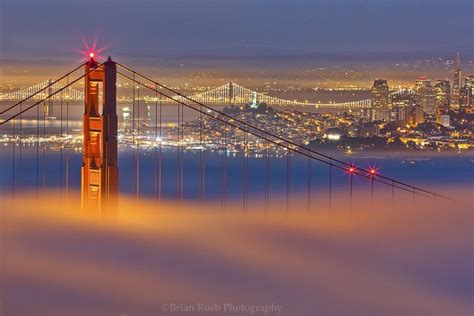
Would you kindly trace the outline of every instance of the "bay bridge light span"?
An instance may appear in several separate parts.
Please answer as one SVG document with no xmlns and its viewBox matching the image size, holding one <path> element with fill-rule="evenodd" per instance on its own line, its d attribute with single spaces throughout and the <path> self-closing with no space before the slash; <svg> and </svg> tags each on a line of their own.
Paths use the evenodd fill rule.
<svg viewBox="0 0 474 316">
<path fill-rule="evenodd" d="M 341 102 L 310 102 L 306 101 L 290 100 L 273 96 L 253 90 L 233 82 L 229 82 L 221 86 L 216 87 L 209 90 L 191 95 L 187 97 L 195 101 L 213 105 L 223 105 L 227 104 L 242 105 L 255 101 L 259 103 L 265 103 L 271 106 L 292 107 L 334 108 L 337 109 L 363 109 L 370 108 L 371 104 L 371 99 L 367 99 Z M 52 79 L 49 79 L 26 88 L 20 89 L 16 91 L 0 94 L 0 101 L 19 101 L 33 95 L 32 99 L 39 100 L 48 96 L 53 91 L 63 88 L 63 84 L 59 82 L 52 83 Z M 85 101 L 84 92 L 70 86 L 65 92 L 64 97 L 72 101 Z M 143 101 L 155 102 L 157 98 L 144 96 Z M 118 98 L 117 102 L 121 103 L 130 102 L 131 98 Z M 179 101 L 184 101 L 183 97 L 179 95 L 173 95 L 172 98 Z M 166 102 L 170 100 L 159 95 L 157 101 Z M 52 96 L 51 100 L 59 100 L 57 96 Z"/>
<path fill-rule="evenodd" d="M 139 198 L 143 188 L 143 176 L 152 176 L 155 195 L 160 200 L 168 184 L 163 175 L 171 168 L 176 173 L 171 184 L 176 187 L 176 200 L 183 199 L 190 178 L 197 182 L 191 185 L 199 191 L 199 201 L 204 202 L 206 198 L 208 163 L 205 156 L 209 147 L 221 157 L 214 173 L 219 173 L 221 206 L 225 209 L 232 180 L 229 176 L 228 163 L 228 154 L 231 148 L 239 151 L 242 163 L 240 167 L 242 208 L 246 209 L 249 202 L 249 158 L 253 147 L 258 148 L 261 159 L 262 183 L 265 209 L 269 209 L 272 168 L 269 162 L 270 150 L 275 149 L 285 160 L 286 185 L 284 199 L 289 210 L 292 190 L 292 162 L 295 158 L 307 160 L 306 168 L 307 186 L 306 194 L 308 210 L 313 206 L 314 188 L 313 168 L 317 165 L 327 169 L 325 185 L 328 206 L 341 192 L 333 190 L 334 173 L 338 172 L 347 175 L 351 204 L 355 184 L 354 179 L 360 179 L 369 183 L 371 199 L 374 200 L 374 186 L 386 188 L 394 200 L 399 192 L 417 197 L 449 199 L 445 196 L 382 174 L 375 168 L 363 168 L 315 150 L 307 146 L 247 122 L 215 108 L 211 104 L 238 104 L 258 101 L 270 105 L 302 105 L 297 102 L 271 97 L 232 83 L 198 94 L 187 96 L 125 65 L 108 58 L 105 62 L 99 62 L 92 56 L 89 60 L 60 77 L 15 93 L 2 95 L 2 99 L 14 102 L 1 110 L 0 128 L 9 131 L 2 151 L 11 151 L 11 165 L 2 167 L 10 170 L 3 173 L 11 175 L 8 187 L 14 197 L 24 187 L 27 178 L 38 193 L 48 183 L 47 178 L 52 169 L 58 168 L 59 180 L 55 186 L 68 193 L 71 173 L 76 172 L 68 159 L 70 153 L 71 133 L 68 105 L 72 101 L 84 102 L 81 144 L 82 157 L 81 168 L 81 199 L 83 205 L 94 205 L 100 208 L 108 208 L 116 203 L 120 182 L 131 183 L 134 193 Z M 123 135 L 119 134 L 117 118 L 117 102 L 132 102 L 133 118 L 127 131 L 133 153 L 132 172 L 122 173 L 119 168 L 118 142 Z M 175 105 L 177 122 L 172 130 L 173 143 L 177 155 L 172 168 L 167 166 L 162 155 L 167 144 L 162 119 L 161 103 L 165 101 Z M 187 125 L 183 118 L 184 111 L 191 111 L 197 115 L 199 124 L 193 140 L 193 150 L 197 152 L 197 161 L 193 170 L 184 167 L 190 136 L 186 134 Z M 46 105 L 51 98 L 60 104 L 56 128 L 46 133 Z M 140 124 L 140 102 L 154 106 L 154 124 L 147 126 Z M 23 164 L 25 144 L 34 149 L 35 158 L 34 171 L 26 178 Z M 132 99 L 117 98 L 117 77 L 130 82 L 133 88 Z M 152 145 L 154 158 L 151 172 L 143 172 L 143 146 L 145 142 Z M 368 99 L 340 106 L 365 108 L 370 106 Z M 53 163 L 46 157 L 53 152 L 59 157 Z M 27 131 L 25 123 L 26 116 L 33 119 Z M 83 84 L 83 92 L 73 87 L 79 83 Z M 197 173 L 192 178 L 187 173 Z"/>
</svg>

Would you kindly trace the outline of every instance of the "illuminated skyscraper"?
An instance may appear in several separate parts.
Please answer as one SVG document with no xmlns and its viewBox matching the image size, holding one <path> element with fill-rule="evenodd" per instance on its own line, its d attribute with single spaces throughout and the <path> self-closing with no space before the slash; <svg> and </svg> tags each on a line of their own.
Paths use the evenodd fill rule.
<svg viewBox="0 0 474 316">
<path fill-rule="evenodd" d="M 449 127 L 450 125 L 450 117 L 449 115 L 443 114 L 438 116 L 436 122 L 439 124 L 443 125 L 445 127 Z"/>
<path fill-rule="evenodd" d="M 372 95 L 371 102 L 371 120 L 389 120 L 389 110 L 390 106 L 389 93 L 389 87 L 386 79 L 375 79 L 371 91 Z"/>
<path fill-rule="evenodd" d="M 422 108 L 420 105 L 414 104 L 416 105 L 412 105 L 408 106 L 407 111 L 406 121 L 408 125 L 413 126 L 415 126 L 419 124 L 424 122 L 424 113 Z"/>
<path fill-rule="evenodd" d="M 469 75 L 471 76 L 466 77 L 464 86 L 461 88 L 460 93 L 460 109 L 466 110 L 470 112 L 472 112 L 473 108 L 473 97 L 474 79 L 474 75 Z"/>
<path fill-rule="evenodd" d="M 454 110 L 459 110 L 460 102 L 461 77 L 461 66 L 460 55 L 461 54 L 457 53 L 455 67 L 453 86 L 452 90 L 451 107 Z"/>
<path fill-rule="evenodd" d="M 435 104 L 435 95 L 433 86 L 431 84 L 431 80 L 424 77 L 416 80 L 415 91 L 415 102 L 422 107 L 423 111 L 428 114 L 434 114 L 436 105 Z"/>
<path fill-rule="evenodd" d="M 443 110 L 445 111 L 449 109 L 451 93 L 451 89 L 449 80 L 436 80 L 436 82 L 434 86 L 435 98 L 436 106 L 438 110 Z"/>
<path fill-rule="evenodd" d="M 415 106 L 414 95 L 406 91 L 402 92 L 393 94 L 391 97 L 391 111 L 390 120 L 392 121 L 407 122 L 407 116 L 408 108 Z"/>
</svg>

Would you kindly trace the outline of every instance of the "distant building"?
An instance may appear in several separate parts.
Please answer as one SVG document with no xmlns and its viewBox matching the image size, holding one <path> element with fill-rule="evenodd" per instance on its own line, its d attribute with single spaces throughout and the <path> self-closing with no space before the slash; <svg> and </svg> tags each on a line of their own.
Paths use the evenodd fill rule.
<svg viewBox="0 0 474 316">
<path fill-rule="evenodd" d="M 415 104 L 415 95 L 407 92 L 403 93 L 396 93 L 392 95 L 391 100 L 391 107 L 407 107 Z"/>
<path fill-rule="evenodd" d="M 130 120 L 130 116 L 131 112 L 130 107 L 126 106 L 122 108 L 122 118 L 123 122 L 129 122 Z"/>
<path fill-rule="evenodd" d="M 437 123 L 443 125 L 445 127 L 449 127 L 450 125 L 450 116 L 445 114 L 441 115 L 440 114 L 437 118 Z"/>
<path fill-rule="evenodd" d="M 459 110 L 460 105 L 460 101 L 461 79 L 461 66 L 460 55 L 461 54 L 457 53 L 455 65 L 454 79 L 452 89 L 451 105 L 451 109 L 455 110 Z"/>
<path fill-rule="evenodd" d="M 405 106 L 395 106 L 397 107 L 392 107 L 390 111 L 390 121 L 394 121 L 399 122 L 406 123 L 407 115 L 407 107 Z"/>
<path fill-rule="evenodd" d="M 330 127 L 332 128 L 328 128 L 325 133 L 328 140 L 332 140 L 336 141 L 340 140 L 341 137 L 345 135 L 345 131 L 343 129 L 336 127 Z"/>
<path fill-rule="evenodd" d="M 406 91 L 392 94 L 391 98 L 391 102 L 390 121 L 398 121 L 406 124 L 407 116 L 407 111 L 409 107 L 415 105 L 415 95 L 410 93 L 408 90 Z"/>
<path fill-rule="evenodd" d="M 371 113 L 371 120 L 374 121 L 386 121 L 390 120 L 390 115 L 391 109 L 388 107 L 382 107 L 378 108 L 372 108 Z"/>
<path fill-rule="evenodd" d="M 389 120 L 389 109 L 390 105 L 389 94 L 389 87 L 386 79 L 375 79 L 371 91 L 372 95 L 371 100 L 371 120 Z"/>
<path fill-rule="evenodd" d="M 469 110 L 467 111 L 471 112 L 473 108 L 473 97 L 474 79 L 474 75 L 469 75 L 471 76 L 466 77 L 464 86 L 461 88 L 460 95 L 460 108 L 464 110 Z"/>
<path fill-rule="evenodd" d="M 367 122 L 363 124 L 358 128 L 358 137 L 372 137 L 377 135 L 379 130 L 377 123 L 373 122 Z"/>
<path fill-rule="evenodd" d="M 411 126 L 416 126 L 419 124 L 424 122 L 424 113 L 423 109 L 420 105 L 416 104 L 413 105 L 408 107 L 407 110 L 406 123 Z"/>
<path fill-rule="evenodd" d="M 435 95 L 433 86 L 431 84 L 431 80 L 423 77 L 417 80 L 416 79 L 415 90 L 415 100 L 416 104 L 420 105 L 425 113 L 430 114 L 434 114 L 436 106 L 435 103 Z"/>
<path fill-rule="evenodd" d="M 449 110 L 450 101 L 451 95 L 451 88 L 449 80 L 436 80 L 434 87 L 435 99 L 436 106 L 438 110 L 442 110 L 445 111 Z"/>
</svg>

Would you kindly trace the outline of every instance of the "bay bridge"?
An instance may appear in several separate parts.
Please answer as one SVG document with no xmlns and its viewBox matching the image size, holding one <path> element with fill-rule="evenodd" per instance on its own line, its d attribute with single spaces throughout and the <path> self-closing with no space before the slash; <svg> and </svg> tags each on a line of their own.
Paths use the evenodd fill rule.
<svg viewBox="0 0 474 316">
<path fill-rule="evenodd" d="M 208 169 L 212 168 L 220 184 L 219 198 L 224 209 L 228 199 L 229 189 L 236 177 L 240 177 L 242 205 L 245 210 L 249 202 L 249 188 L 253 183 L 249 183 L 251 143 L 258 145 L 262 159 L 258 161 L 266 211 L 270 206 L 272 177 L 274 172 L 269 161 L 272 147 L 278 149 L 284 157 L 285 189 L 286 209 L 290 208 L 292 189 L 292 160 L 305 159 L 306 193 L 308 210 L 312 208 L 316 181 L 321 192 L 323 182 L 329 208 L 333 201 L 339 199 L 340 192 L 334 190 L 334 180 L 338 173 L 346 176 L 351 206 L 356 183 L 360 180 L 369 185 L 371 200 L 375 199 L 374 186 L 387 189 L 393 200 L 402 192 L 415 197 L 449 199 L 440 194 L 382 174 L 374 167 L 364 168 L 323 153 L 235 117 L 211 106 L 213 102 L 234 104 L 259 101 L 269 104 L 282 104 L 288 101 L 263 95 L 233 83 L 228 84 L 197 95 L 187 96 L 127 66 L 109 59 L 103 63 L 92 58 L 58 78 L 11 95 L 2 97 L 21 99 L 0 110 L 0 128 L 7 133 L 1 152 L 10 157 L 9 162 L 2 164 L 0 174 L 9 175 L 9 180 L 2 188 L 2 193 L 11 192 L 13 198 L 26 187 L 36 190 L 37 194 L 47 187 L 48 177 L 55 169 L 60 181 L 54 185 L 67 195 L 70 188 L 71 174 L 80 171 L 80 186 L 82 205 L 107 208 L 116 203 L 119 192 L 120 182 L 130 183 L 136 196 L 140 198 L 143 188 L 143 177 L 151 176 L 153 189 L 157 199 L 161 199 L 169 183 L 164 176 L 169 170 L 162 155 L 165 149 L 165 127 L 162 123 L 162 101 L 173 103 L 176 111 L 177 124 L 173 128 L 177 156 L 172 161 L 177 200 L 183 200 L 187 187 L 199 192 L 199 202 L 205 202 L 208 177 Z M 133 118 L 128 131 L 133 151 L 131 173 L 119 172 L 118 142 L 123 135 L 119 135 L 117 113 L 117 77 L 130 82 L 133 88 L 131 99 L 121 99 L 131 101 Z M 69 105 L 71 101 L 84 101 L 84 108 L 82 120 L 81 157 L 80 167 L 73 169 L 70 160 L 71 120 L 69 116 Z M 198 158 L 193 157 L 194 168 L 185 167 L 186 149 L 185 121 L 183 117 L 185 110 L 197 114 L 199 124 L 195 149 Z M 51 100 L 61 103 L 57 129 L 47 131 L 45 103 Z M 154 106 L 154 124 L 145 128 L 141 123 L 140 106 L 144 101 Z M 241 164 L 237 173 L 230 177 L 228 153 L 231 148 L 237 148 L 240 153 Z M 141 147 L 145 141 L 152 144 L 153 164 L 144 171 L 144 151 Z M 205 163 L 209 148 L 214 148 L 220 157 L 218 166 Z M 27 167 L 24 160 L 26 145 L 33 149 L 34 162 Z M 326 169 L 324 182 L 313 176 L 315 167 Z M 81 81 L 84 87 L 83 93 L 72 88 Z M 54 147 L 46 144 L 46 139 L 55 139 Z M 365 100 L 357 106 L 370 106 L 370 102 Z M 26 131 L 25 123 L 27 118 L 32 122 Z"/>
<path fill-rule="evenodd" d="M 230 82 L 224 85 L 199 93 L 186 97 L 198 102 L 202 102 L 208 104 L 230 104 L 241 105 L 253 102 L 258 103 L 264 103 L 272 106 L 293 107 L 335 108 L 346 109 L 359 109 L 370 108 L 371 103 L 370 99 L 342 102 L 313 102 L 293 100 L 289 100 L 268 95 L 242 86 L 234 82 Z M 63 88 L 65 86 L 60 82 L 53 82 L 50 78 L 38 84 L 26 88 L 11 92 L 0 94 L 0 101 L 18 101 L 27 98 L 33 94 L 32 100 L 40 100 L 52 94 L 52 92 Z M 65 91 L 63 98 L 72 101 L 84 101 L 84 92 L 72 87 L 68 87 Z M 143 96 L 142 99 L 147 102 L 159 101 L 164 102 L 169 100 L 161 96 L 153 97 Z M 186 100 L 181 96 L 177 94 L 172 96 L 172 100 L 182 101 Z M 130 102 L 131 98 L 118 98 L 116 102 L 123 103 Z M 55 95 L 49 99 L 55 100 L 59 100 L 59 96 Z"/>
</svg>

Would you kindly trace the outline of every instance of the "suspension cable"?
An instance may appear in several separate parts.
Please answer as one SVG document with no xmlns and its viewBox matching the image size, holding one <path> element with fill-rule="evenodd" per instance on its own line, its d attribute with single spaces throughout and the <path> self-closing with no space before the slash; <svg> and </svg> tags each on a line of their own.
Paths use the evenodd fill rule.
<svg viewBox="0 0 474 316">
<path fill-rule="evenodd" d="M 83 67 L 86 63 L 83 63 L 63 76 L 53 81 L 50 81 L 48 85 L 27 97 L 27 98 L 21 100 L 15 104 L 1 111 L 0 110 L 0 115 L 5 113 L 19 105 L 23 103 L 37 95 L 43 91 L 50 88 L 57 83 Z"/>
<path fill-rule="evenodd" d="M 100 64 L 95 68 L 90 70 L 65 86 L 52 93 L 46 97 L 31 105 L 24 109 L 23 109 L 18 113 L 12 116 L 1 122 L 0 121 L 0 126 L 5 124 L 26 112 L 27 111 L 33 108 L 39 104 L 42 103 L 51 98 L 55 95 L 61 92 L 93 72 L 99 69 L 103 64 L 104 63 Z"/>
<path fill-rule="evenodd" d="M 252 131 L 236 124 L 233 122 L 240 122 L 236 118 L 230 117 L 232 121 L 227 121 L 220 117 L 212 115 L 206 111 L 202 111 L 194 106 L 181 101 L 137 80 L 135 80 L 128 76 L 118 71 L 116 72 L 125 78 L 156 92 L 162 96 L 174 102 L 178 103 L 201 113 L 207 116 L 243 131 L 270 142 L 277 146 L 281 147 L 323 163 L 340 169 L 345 171 L 348 169 L 343 166 L 312 156 L 313 151 L 297 144 L 293 145 L 293 142 L 286 141 L 282 143 L 263 135 L 261 135 L 254 131 Z M 393 186 L 398 189 L 408 192 L 411 192 L 417 195 L 425 197 L 434 196 L 449 200 L 453 200 L 453 199 L 422 189 L 388 178 L 386 178 L 393 182 L 398 184 L 396 185 L 383 180 L 374 178 L 375 181 L 389 186 Z M 372 179 L 367 173 L 362 173 L 356 169 L 353 173 L 368 179 Z M 261 130 L 265 134 L 280 139 L 281 137 L 273 135 L 265 131 Z M 261 131 L 259 129 L 247 124 L 244 124 L 258 131 Z M 336 160 L 329 156 L 327 156 L 330 161 Z M 213 111 L 221 115 L 221 113 L 211 109 Z M 377 176 L 384 179 L 387 177 Z M 222 114 L 222 116 L 227 116 L 229 115 Z M 208 108 L 205 104 L 202 106 Z M 399 184 L 404 185 L 405 187 L 398 185 Z M 411 190 L 406 188 L 410 186 Z M 422 193 L 422 192 L 430 194 L 428 195 Z"/>
</svg>

